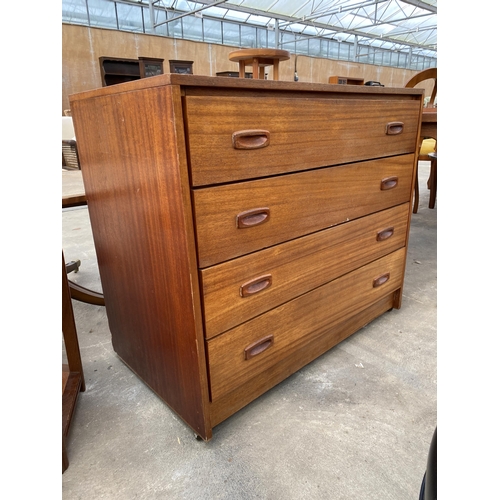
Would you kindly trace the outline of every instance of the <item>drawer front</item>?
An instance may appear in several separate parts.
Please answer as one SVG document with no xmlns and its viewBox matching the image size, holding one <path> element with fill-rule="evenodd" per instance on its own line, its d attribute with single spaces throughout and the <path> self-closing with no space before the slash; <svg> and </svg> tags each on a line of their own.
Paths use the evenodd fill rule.
<svg viewBox="0 0 500 500">
<path fill-rule="evenodd" d="M 406 239 L 409 206 L 407 203 L 300 238 L 202 270 L 201 274 L 206 338 L 210 338 L 296 297 L 404 246 Z"/>
<path fill-rule="evenodd" d="M 193 187 L 261 177 L 301 170 L 415 152 L 420 108 L 420 100 L 365 99 L 286 98 L 254 97 L 250 99 L 239 97 L 203 97 L 189 96 L 185 98 L 187 122 L 190 165 Z"/>
<path fill-rule="evenodd" d="M 315 341 L 323 334 L 335 327 L 335 323 L 347 318 L 401 287 L 404 271 L 405 249 L 400 249 L 392 253 L 278 307 L 206 342 L 208 355 L 212 402 L 222 397 L 289 356 L 302 356 L 307 348 L 307 344 Z"/>
<path fill-rule="evenodd" d="M 308 171 L 263 179 L 194 190 L 193 195 L 198 245 L 199 266 L 203 268 L 313 232 L 403 203 L 410 201 L 414 154 Z"/>
</svg>

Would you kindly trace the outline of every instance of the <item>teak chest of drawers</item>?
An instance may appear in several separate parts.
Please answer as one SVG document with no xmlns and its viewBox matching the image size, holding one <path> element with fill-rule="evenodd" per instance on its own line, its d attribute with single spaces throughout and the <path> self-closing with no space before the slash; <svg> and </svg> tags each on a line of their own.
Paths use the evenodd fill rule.
<svg viewBox="0 0 500 500">
<path fill-rule="evenodd" d="M 359 87 L 168 74 L 70 96 L 71 106 L 89 212 L 114 350 L 120 358 L 202 438 L 209 441 L 213 427 L 381 314 L 401 304 L 413 182 L 423 94 L 421 90 Z"/>
</svg>

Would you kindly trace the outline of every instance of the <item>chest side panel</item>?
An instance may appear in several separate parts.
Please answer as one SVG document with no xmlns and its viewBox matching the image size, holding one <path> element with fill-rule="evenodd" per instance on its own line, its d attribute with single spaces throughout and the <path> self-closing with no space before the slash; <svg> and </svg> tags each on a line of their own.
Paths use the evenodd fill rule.
<svg viewBox="0 0 500 500">
<path fill-rule="evenodd" d="M 169 86 L 135 92 L 126 92 L 74 102 L 72 108 L 90 217 L 114 349 L 126 364 L 134 371 L 204 438 L 208 435 L 206 375 L 199 296 L 181 107 L 178 89 Z"/>
</svg>

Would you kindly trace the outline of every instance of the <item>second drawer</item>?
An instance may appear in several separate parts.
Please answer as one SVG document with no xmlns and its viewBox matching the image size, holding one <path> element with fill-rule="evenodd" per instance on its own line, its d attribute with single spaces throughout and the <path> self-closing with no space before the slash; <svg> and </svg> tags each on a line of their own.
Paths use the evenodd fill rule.
<svg viewBox="0 0 500 500">
<path fill-rule="evenodd" d="M 206 338 L 210 338 L 289 300 L 404 246 L 406 238 L 409 205 L 405 203 L 389 209 L 294 240 L 202 270 L 200 274 L 203 292 L 205 327 Z"/>
<path fill-rule="evenodd" d="M 258 180 L 200 189 L 193 191 L 199 267 L 204 268 L 258 250 L 406 202 L 410 201 L 414 158 L 411 154 L 291 174 Z"/>
</svg>

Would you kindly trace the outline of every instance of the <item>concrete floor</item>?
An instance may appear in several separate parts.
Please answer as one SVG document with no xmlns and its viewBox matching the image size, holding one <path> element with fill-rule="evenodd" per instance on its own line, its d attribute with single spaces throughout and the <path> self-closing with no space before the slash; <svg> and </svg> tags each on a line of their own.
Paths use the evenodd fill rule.
<svg viewBox="0 0 500 500">
<path fill-rule="evenodd" d="M 351 500 L 355 499 L 386 500 L 418 499 L 431 439 L 437 420 L 436 318 L 437 314 L 436 210 L 427 209 L 429 162 L 420 165 L 421 205 L 412 220 L 402 308 L 387 313 L 341 343 L 215 428 L 209 444 L 196 440 L 191 430 L 117 358 L 112 348 L 105 308 L 73 301 L 86 382 L 86 391 L 80 394 L 68 441 L 69 467 L 62 476 L 62 499 L 102 499 L 187 499 Z M 75 282 L 95 290 L 101 290 L 87 208 L 62 211 L 62 244 L 66 261 L 81 259 L 80 271 L 69 275 Z M 80 172 L 63 171 L 64 193 L 78 188 Z"/>
</svg>

